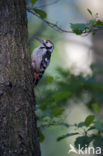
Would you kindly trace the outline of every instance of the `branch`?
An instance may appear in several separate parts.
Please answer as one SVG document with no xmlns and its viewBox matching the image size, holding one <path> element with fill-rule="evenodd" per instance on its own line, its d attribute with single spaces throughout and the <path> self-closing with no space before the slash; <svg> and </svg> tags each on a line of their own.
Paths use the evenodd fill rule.
<svg viewBox="0 0 103 156">
<path fill-rule="evenodd" d="M 58 25 L 46 20 L 47 19 L 43 19 L 37 14 L 33 11 L 31 10 L 33 9 L 27 8 L 27 11 L 34 15 L 40 19 L 50 27 L 53 29 L 55 29 L 57 31 L 65 33 L 74 33 L 71 31 L 65 30 L 63 29 L 59 26 Z"/>
<path fill-rule="evenodd" d="M 53 23 L 47 20 L 42 18 L 37 14 L 33 11 L 33 8 L 27 8 L 27 11 L 32 14 L 34 15 L 45 23 L 51 28 L 59 32 L 68 33 L 75 33 L 71 30 L 70 32 L 70 30 L 66 30 L 62 28 L 56 24 Z M 99 27 L 101 26 L 96 26 L 93 30 L 94 32 L 101 31 L 99 30 L 103 31 L 103 26 Z M 88 35 L 88 34 L 92 32 L 92 30 L 85 30 L 82 34 Z"/>
</svg>

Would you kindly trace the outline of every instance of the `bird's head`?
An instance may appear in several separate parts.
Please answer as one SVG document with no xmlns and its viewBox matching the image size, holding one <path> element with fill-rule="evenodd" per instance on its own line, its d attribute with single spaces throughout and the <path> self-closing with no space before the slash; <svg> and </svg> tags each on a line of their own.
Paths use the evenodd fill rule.
<svg viewBox="0 0 103 156">
<path fill-rule="evenodd" d="M 52 52 L 54 48 L 54 44 L 49 40 L 40 40 L 40 39 L 36 37 L 36 41 L 37 40 L 47 49 L 51 52 Z"/>
<path fill-rule="evenodd" d="M 43 47 L 44 45 L 47 49 L 51 49 L 51 52 L 53 50 L 54 46 L 54 44 L 49 40 L 39 40 L 42 45 L 43 43 Z"/>
<path fill-rule="evenodd" d="M 46 47 L 49 48 L 54 47 L 54 44 L 49 40 L 42 40 L 42 44 Z"/>
</svg>

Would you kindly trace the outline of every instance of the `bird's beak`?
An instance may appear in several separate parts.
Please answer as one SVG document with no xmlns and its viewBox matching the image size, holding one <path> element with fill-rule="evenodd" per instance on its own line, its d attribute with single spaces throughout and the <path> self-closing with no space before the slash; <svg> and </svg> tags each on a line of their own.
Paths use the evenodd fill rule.
<svg viewBox="0 0 103 156">
<path fill-rule="evenodd" d="M 42 45 L 44 42 L 43 40 L 39 40 L 39 41 Z"/>
<path fill-rule="evenodd" d="M 44 43 L 42 39 L 41 41 L 40 39 L 36 37 L 35 39 L 41 43 L 42 45 Z"/>
</svg>

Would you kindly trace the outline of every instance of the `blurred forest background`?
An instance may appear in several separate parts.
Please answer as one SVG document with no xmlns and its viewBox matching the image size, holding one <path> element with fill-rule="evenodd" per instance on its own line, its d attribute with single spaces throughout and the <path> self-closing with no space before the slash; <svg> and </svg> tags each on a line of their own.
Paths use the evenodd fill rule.
<svg viewBox="0 0 103 156">
<path fill-rule="evenodd" d="M 51 40 L 54 44 L 54 50 L 52 55 L 51 62 L 42 79 L 39 84 L 35 89 L 37 104 L 36 112 L 38 119 L 38 127 L 40 131 L 40 136 L 42 156 L 75 156 L 75 154 L 73 153 L 68 154 L 69 144 L 75 145 L 77 148 L 77 144 L 81 143 L 81 146 L 88 145 L 88 146 L 93 144 L 94 147 L 103 146 L 103 139 L 102 135 L 103 131 L 103 105 L 102 107 L 103 99 L 103 46 L 102 42 L 103 38 L 103 32 L 101 31 L 97 32 L 94 36 L 90 34 L 78 36 L 73 33 L 65 33 L 57 31 L 51 28 L 39 18 L 29 13 L 28 14 L 28 26 L 29 30 L 30 52 L 40 44 L 35 40 L 35 36 L 41 39 L 47 39 Z M 103 9 L 102 0 L 48 0 L 39 0 L 35 3 L 34 7 L 45 11 L 47 14 L 46 20 L 58 25 L 65 30 L 71 30 L 70 23 L 85 23 L 92 18 L 103 19 Z M 86 8 L 88 8 L 91 10 L 93 15 L 91 17 Z"/>
</svg>

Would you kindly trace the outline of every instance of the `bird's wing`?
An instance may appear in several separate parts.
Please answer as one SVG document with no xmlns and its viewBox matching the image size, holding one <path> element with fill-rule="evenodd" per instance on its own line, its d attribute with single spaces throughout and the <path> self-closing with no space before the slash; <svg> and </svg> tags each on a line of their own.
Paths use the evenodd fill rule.
<svg viewBox="0 0 103 156">
<path fill-rule="evenodd" d="M 31 56 L 32 66 L 35 71 L 35 72 L 39 72 L 40 66 L 40 64 L 42 59 L 41 52 L 42 54 L 42 49 L 39 48 L 41 47 L 39 47 L 35 48 L 36 49 L 32 52 Z"/>
<path fill-rule="evenodd" d="M 43 55 L 42 60 L 40 66 L 40 74 L 42 75 L 43 74 L 45 70 L 48 66 L 50 62 L 51 54 L 48 52 L 47 52 Z"/>
</svg>

